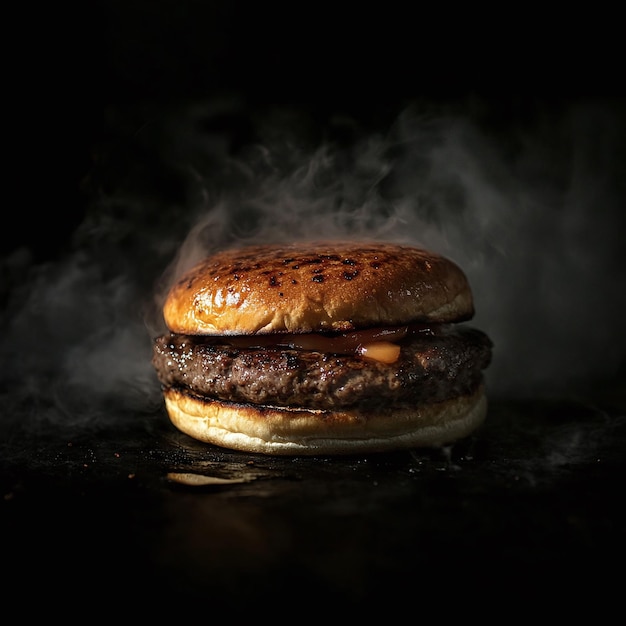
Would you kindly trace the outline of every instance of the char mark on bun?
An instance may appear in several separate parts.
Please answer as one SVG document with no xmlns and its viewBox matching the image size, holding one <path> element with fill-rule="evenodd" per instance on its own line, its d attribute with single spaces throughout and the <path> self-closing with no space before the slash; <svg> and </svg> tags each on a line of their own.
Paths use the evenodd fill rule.
<svg viewBox="0 0 626 626">
<path fill-rule="evenodd" d="M 201 441 L 241 451 L 283 455 L 348 454 L 445 445 L 470 434 L 484 421 L 487 405 L 482 372 L 491 361 L 492 343 L 485 333 L 462 324 L 475 315 L 472 294 L 465 274 L 455 263 L 431 251 L 390 243 L 321 242 L 286 245 L 258 245 L 218 252 L 200 262 L 173 285 L 162 309 L 168 332 L 155 339 L 153 363 L 163 389 L 166 409 L 175 427 Z"/>
</svg>

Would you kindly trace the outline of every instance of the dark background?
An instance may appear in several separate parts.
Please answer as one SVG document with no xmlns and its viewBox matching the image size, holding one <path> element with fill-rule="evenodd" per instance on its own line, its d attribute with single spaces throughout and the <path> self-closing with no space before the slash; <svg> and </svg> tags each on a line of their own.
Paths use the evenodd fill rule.
<svg viewBox="0 0 626 626">
<path fill-rule="evenodd" d="M 506 12 L 438 8 L 431 3 L 417 5 L 413 11 L 401 3 L 366 11 L 338 6 L 302 8 L 280 3 L 257 7 L 254 3 L 146 1 L 121 2 L 100 1 L 83 8 L 63 3 L 29 13 L 13 8 L 8 21 L 16 28 L 13 57 L 7 68 L 8 94 L 7 134 L 12 138 L 15 195 L 21 208 L 12 213 L 16 226 L 3 243 L 11 247 L 26 239 L 44 254 L 53 251 L 82 219 L 91 193 L 79 190 L 81 181 L 94 169 L 94 154 L 110 134 L 125 133 L 126 129 L 109 127 L 103 119 L 106 107 L 124 111 L 139 104 L 163 105 L 198 99 L 220 99 L 231 93 L 243 100 L 247 115 L 285 104 L 306 111 L 321 128 L 335 115 L 348 115 L 370 130 L 387 129 L 407 104 L 415 102 L 466 107 L 468 99 L 480 100 L 486 123 L 507 126 L 526 123 L 545 112 L 559 113 L 573 102 L 608 101 L 623 108 L 624 84 L 620 74 L 620 34 L 610 12 L 513 10 Z M 248 133 L 231 119 L 231 132 Z M 31 211 L 36 209 L 38 220 L 30 220 Z M 48 233 L 51 226 L 56 232 L 52 242 Z M 62 208 L 54 198 L 64 198 Z"/>
<path fill-rule="evenodd" d="M 232 223 L 214 226 L 226 239 L 256 232 L 293 231 L 295 224 L 258 206 L 260 199 L 281 207 L 287 183 L 299 202 L 296 213 L 319 214 L 318 197 L 327 192 L 330 218 L 334 217 L 332 205 L 366 204 L 370 187 L 378 195 L 365 212 L 389 216 L 403 202 L 411 213 L 405 229 L 395 224 L 391 237 L 416 231 L 419 242 L 436 247 L 464 266 L 475 289 L 478 325 L 489 326 L 504 360 L 494 371 L 503 393 L 589 388 L 622 386 L 624 357 L 612 334 L 626 305 L 620 289 L 626 266 L 620 234 L 624 229 L 626 106 L 620 67 L 620 39 L 610 13 L 517 11 L 503 14 L 420 5 L 410 12 L 403 4 L 364 12 L 336 6 L 305 10 L 283 5 L 257 6 L 218 2 L 109 2 L 82 9 L 62 5 L 38 11 L 36 20 L 16 20 L 16 26 L 27 26 L 13 71 L 18 87 L 7 97 L 18 113 L 6 122 L 16 147 L 10 159 L 11 219 L 2 241 L 7 250 L 5 292 L 41 261 L 66 259 L 73 268 L 80 257 L 127 278 L 139 301 L 158 294 L 184 241 L 225 197 Z M 293 189 L 307 159 L 322 171 L 311 189 Z M 319 151 L 327 145 L 334 169 L 320 162 Z M 360 156 L 370 145 L 379 146 L 369 162 Z M 204 239 L 219 239 L 204 226 Z M 301 224 L 293 235 L 309 235 Z M 543 346 L 537 358 L 531 344 Z"/>
<path fill-rule="evenodd" d="M 562 611 L 582 607 L 600 615 L 626 553 L 623 497 L 625 426 L 623 319 L 624 297 L 625 100 L 618 19 L 609 13 L 532 10 L 524 6 L 480 10 L 401 4 L 358 8 L 164 0 L 42 7 L 7 17 L 15 32 L 8 73 L 5 158 L 9 162 L 2 263 L 2 531 L 10 541 L 3 560 L 18 587 L 25 579 L 64 613 L 81 596 L 115 607 L 119 598 L 150 611 L 155 602 L 229 602 L 233 611 L 250 609 L 280 590 L 311 606 L 331 597 L 354 607 L 427 604 L 445 581 L 461 601 L 458 615 L 484 608 L 484 598 L 499 595 L 534 610 L 546 598 Z M 158 327 L 158 297 L 184 241 L 222 198 L 234 217 L 201 228 L 205 243 L 284 225 L 284 216 L 259 208 L 254 195 L 268 183 L 268 198 L 280 202 L 283 186 L 320 146 L 329 146 L 334 159 L 318 180 L 323 190 L 332 189 L 334 165 L 344 198 L 359 200 L 362 186 L 381 189 L 385 200 L 408 204 L 429 227 L 430 240 L 462 262 L 475 289 L 478 325 L 495 339 L 494 363 L 488 374 L 491 408 L 485 429 L 452 449 L 341 459 L 265 459 L 199 446 L 169 426 L 149 361 L 151 337 Z M 387 145 L 395 168 L 381 180 L 379 164 L 359 161 L 369 141 Z M 195 487 L 174 481 L 174 472 L 236 481 Z M 306 216 L 311 198 L 305 193 L 294 212 Z M 565 593 L 555 595 L 555 580 L 565 584 Z M 106 583 L 92 583 L 100 572 L 107 572 Z"/>
</svg>

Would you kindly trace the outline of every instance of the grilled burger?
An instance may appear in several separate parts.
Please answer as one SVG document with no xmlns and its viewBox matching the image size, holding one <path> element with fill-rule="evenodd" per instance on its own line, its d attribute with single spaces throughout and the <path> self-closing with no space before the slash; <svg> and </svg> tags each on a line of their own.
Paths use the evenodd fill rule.
<svg viewBox="0 0 626 626">
<path fill-rule="evenodd" d="M 236 450 L 277 455 L 349 454 L 445 445 L 470 434 L 484 421 L 487 408 L 483 371 L 491 361 L 492 344 L 486 333 L 462 324 L 475 315 L 472 294 L 465 274 L 455 263 L 433 252 L 409 246 L 375 242 L 311 242 L 286 245 L 260 245 L 224 250 L 203 260 L 172 285 L 162 312 L 169 332 L 155 339 L 153 363 L 162 386 L 166 409 L 175 427 L 201 441 Z"/>
</svg>

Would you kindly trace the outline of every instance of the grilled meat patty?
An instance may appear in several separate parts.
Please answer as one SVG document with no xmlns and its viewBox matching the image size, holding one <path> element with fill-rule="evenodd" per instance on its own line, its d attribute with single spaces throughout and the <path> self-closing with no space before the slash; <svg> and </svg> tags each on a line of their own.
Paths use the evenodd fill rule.
<svg viewBox="0 0 626 626">
<path fill-rule="evenodd" d="M 353 407 L 373 408 L 392 404 L 396 406 L 436 402 L 473 392 L 482 381 L 482 371 L 491 363 L 492 343 L 485 333 L 471 327 L 442 325 L 431 333 L 415 334 L 400 341 L 401 351 L 396 363 L 386 364 L 354 354 L 335 354 L 278 347 L 242 348 L 229 345 L 227 338 L 211 338 L 167 333 L 154 341 L 153 364 L 163 387 L 179 387 L 195 395 L 234 402 L 316 409 L 335 409 Z"/>
</svg>

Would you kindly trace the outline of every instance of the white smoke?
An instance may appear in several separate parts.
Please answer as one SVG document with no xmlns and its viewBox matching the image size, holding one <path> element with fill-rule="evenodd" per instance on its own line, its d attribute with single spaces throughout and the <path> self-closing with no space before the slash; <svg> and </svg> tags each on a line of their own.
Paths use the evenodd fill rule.
<svg viewBox="0 0 626 626">
<path fill-rule="evenodd" d="M 466 271 L 473 287 L 477 314 L 471 324 L 486 331 L 495 343 L 494 361 L 487 374 L 493 394 L 531 395 L 580 391 L 579 381 L 614 380 L 624 366 L 624 347 L 618 338 L 622 314 L 626 309 L 623 240 L 624 226 L 624 119 L 615 105 L 587 103 L 503 125 L 486 123 L 480 108 L 444 109 L 416 106 L 398 112 L 387 127 L 367 128 L 348 116 L 336 115 L 320 127 L 303 110 L 250 111 L 237 99 L 156 111 L 112 111 L 108 121 L 119 142 L 103 146 L 92 176 L 92 201 L 67 258 L 36 265 L 24 249 L 3 260 L 4 331 L 0 345 L 4 373 L 3 404 L 55 424 L 107 419 L 117 412 L 151 411 L 161 399 L 150 361 L 152 337 L 162 329 L 159 307 L 170 280 L 204 254 L 221 247 L 255 241 L 332 238 L 379 239 L 423 245 L 451 257 Z"/>
</svg>

